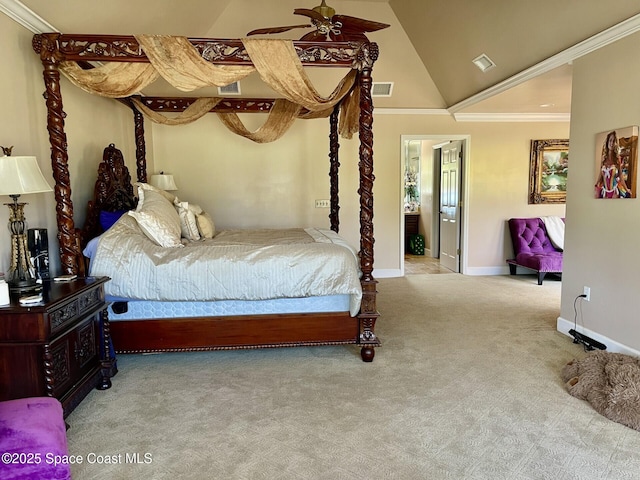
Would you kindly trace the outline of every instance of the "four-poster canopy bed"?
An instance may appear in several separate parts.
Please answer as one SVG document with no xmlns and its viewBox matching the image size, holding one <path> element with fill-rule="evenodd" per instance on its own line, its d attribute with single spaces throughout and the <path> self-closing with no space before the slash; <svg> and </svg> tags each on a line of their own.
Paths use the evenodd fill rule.
<svg viewBox="0 0 640 480">
<path fill-rule="evenodd" d="M 373 65 L 378 56 L 377 44 L 366 41 L 287 41 L 301 66 L 346 67 L 350 69 L 352 84 L 336 87 L 337 99 L 320 109 L 306 104 L 296 110 L 295 116 L 328 116 L 330 120 L 330 228 L 336 235 L 339 229 L 338 174 L 338 133 L 345 111 L 350 109 L 359 137 L 360 244 L 356 262 L 360 271 L 361 302 L 354 316 L 347 311 L 323 313 L 289 313 L 184 317 L 180 318 L 112 321 L 110 330 L 116 352 L 182 351 L 290 346 L 353 344 L 360 345 L 362 360 L 373 361 L 374 347 L 380 344 L 373 328 L 379 315 L 376 305 L 376 281 L 372 274 L 374 257 L 373 212 L 373 105 L 371 95 Z M 142 37 L 103 35 L 70 35 L 58 33 L 46 33 L 33 36 L 33 47 L 43 63 L 47 114 L 55 192 L 59 247 L 62 271 L 66 274 L 84 274 L 83 246 L 101 232 L 96 218 L 101 210 L 111 211 L 135 208 L 136 199 L 120 151 L 111 146 L 106 149 L 84 229 L 77 229 L 74 222 L 63 106 L 60 84 L 61 70 L 76 61 L 76 70 L 90 71 L 95 67 L 89 62 L 150 64 L 149 51 L 141 47 Z M 154 112 L 184 112 L 200 100 L 188 97 L 144 97 L 129 95 L 113 95 L 132 109 L 135 128 L 137 182 L 147 183 L 143 111 L 150 116 Z M 200 57 L 194 60 L 222 66 L 255 68 L 257 62 L 248 52 L 247 40 L 223 40 L 180 37 Z M 278 99 L 218 99 L 204 109 L 222 115 L 231 112 L 268 112 L 275 109 Z M 64 74 L 71 78 L 74 74 L 65 69 Z"/>
</svg>

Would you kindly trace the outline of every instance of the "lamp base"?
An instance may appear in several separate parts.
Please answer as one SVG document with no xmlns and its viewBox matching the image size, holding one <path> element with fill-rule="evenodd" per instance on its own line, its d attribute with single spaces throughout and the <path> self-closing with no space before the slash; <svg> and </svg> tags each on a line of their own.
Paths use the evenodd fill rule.
<svg viewBox="0 0 640 480">
<path fill-rule="evenodd" d="M 27 243 L 27 236 L 25 233 L 25 228 L 26 224 L 23 211 L 25 203 L 18 203 L 17 199 L 20 195 L 10 195 L 15 202 L 6 204 L 10 208 L 9 227 L 11 234 L 11 263 L 6 280 L 9 286 L 11 292 L 27 293 L 37 289 L 42 285 L 37 283 L 33 273 L 33 266 L 27 253 L 28 248 Z"/>
<path fill-rule="evenodd" d="M 42 285 L 30 280 L 19 280 L 15 281 L 9 281 L 8 284 L 10 292 L 19 294 L 32 293 L 37 291 L 41 289 Z"/>
</svg>

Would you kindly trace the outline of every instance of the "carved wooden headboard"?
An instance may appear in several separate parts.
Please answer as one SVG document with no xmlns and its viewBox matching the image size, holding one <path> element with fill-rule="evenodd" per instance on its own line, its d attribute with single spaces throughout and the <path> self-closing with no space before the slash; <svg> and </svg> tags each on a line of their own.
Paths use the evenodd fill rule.
<svg viewBox="0 0 640 480">
<path fill-rule="evenodd" d="M 104 149 L 103 160 L 99 165 L 97 178 L 94 190 L 93 199 L 88 202 L 87 213 L 85 224 L 80 234 L 82 247 L 86 246 L 87 242 L 103 232 L 100 222 L 100 211 L 113 212 L 134 209 L 137 204 L 137 199 L 134 193 L 130 175 L 121 152 L 113 143 Z"/>
</svg>

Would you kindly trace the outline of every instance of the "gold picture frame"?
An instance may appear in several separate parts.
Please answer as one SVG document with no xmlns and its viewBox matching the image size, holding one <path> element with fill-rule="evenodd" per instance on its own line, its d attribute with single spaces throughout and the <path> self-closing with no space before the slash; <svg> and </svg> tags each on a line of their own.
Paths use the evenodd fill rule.
<svg viewBox="0 0 640 480">
<path fill-rule="evenodd" d="M 569 139 L 549 139 L 547 140 L 531 140 L 529 187 L 529 204 L 549 204 L 566 203 L 566 184 L 568 171 L 569 149 Z"/>
</svg>

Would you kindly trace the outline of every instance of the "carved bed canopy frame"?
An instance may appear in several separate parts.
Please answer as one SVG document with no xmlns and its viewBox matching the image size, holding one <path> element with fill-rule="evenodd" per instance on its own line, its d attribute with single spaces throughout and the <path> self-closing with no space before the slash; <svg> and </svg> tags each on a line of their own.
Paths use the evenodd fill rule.
<svg viewBox="0 0 640 480">
<path fill-rule="evenodd" d="M 51 161 L 54 179 L 59 247 L 62 271 L 67 274 L 79 273 L 82 256 L 78 230 L 74 224 L 66 136 L 64 125 L 65 116 L 60 85 L 60 62 L 73 61 L 85 69 L 93 68 L 91 62 L 150 62 L 134 36 L 112 35 L 71 35 L 59 33 L 34 34 L 32 47 L 42 60 L 47 112 L 47 125 L 51 147 Z M 359 104 L 358 131 L 360 143 L 359 151 L 360 239 L 359 253 L 363 294 L 359 318 L 361 322 L 360 343 L 372 346 L 380 344 L 373 331 L 378 314 L 376 304 L 376 281 L 372 275 L 374 256 L 373 209 L 373 104 L 371 96 L 373 63 L 378 59 L 378 45 L 372 42 L 320 42 L 294 41 L 293 46 L 303 66 L 330 67 L 347 67 L 357 70 L 355 85 L 359 88 Z M 253 65 L 241 40 L 189 38 L 190 42 L 204 60 L 216 65 Z M 340 105 L 338 102 L 330 116 L 330 170 L 330 229 L 339 232 L 338 168 L 338 118 Z M 143 116 L 130 97 L 117 99 L 132 108 L 135 128 L 137 182 L 147 182 Z M 210 112 L 268 112 L 274 104 L 275 99 L 222 99 Z M 190 97 L 136 97 L 147 107 L 156 112 L 182 112 L 197 99 Z"/>
</svg>

